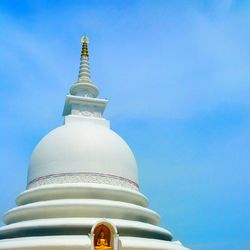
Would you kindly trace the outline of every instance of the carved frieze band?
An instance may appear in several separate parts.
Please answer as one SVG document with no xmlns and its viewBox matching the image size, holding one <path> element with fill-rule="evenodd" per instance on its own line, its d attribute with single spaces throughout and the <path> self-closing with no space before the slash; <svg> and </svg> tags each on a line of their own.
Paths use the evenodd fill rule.
<svg viewBox="0 0 250 250">
<path fill-rule="evenodd" d="M 76 115 L 80 115 L 88 117 L 101 118 L 102 116 L 100 112 L 91 112 L 86 110 L 82 111 L 74 109 L 72 112 L 72 114 Z"/>
<path fill-rule="evenodd" d="M 77 173 L 67 173 L 53 174 L 45 176 L 40 177 L 33 180 L 29 183 L 27 187 L 28 189 L 37 187 L 43 185 L 53 184 L 74 183 L 91 183 L 106 184 L 115 186 L 119 186 L 135 190 L 138 190 L 138 184 L 128 179 L 121 177 L 113 175 L 107 174 L 97 173 L 83 172 Z"/>
</svg>

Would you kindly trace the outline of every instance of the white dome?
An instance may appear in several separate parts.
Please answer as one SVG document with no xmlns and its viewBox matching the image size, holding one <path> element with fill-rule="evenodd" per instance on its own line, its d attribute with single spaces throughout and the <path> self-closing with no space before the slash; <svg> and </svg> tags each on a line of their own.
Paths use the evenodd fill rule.
<svg viewBox="0 0 250 250">
<path fill-rule="evenodd" d="M 85 182 L 84 179 L 79 181 L 79 176 L 83 174 L 99 176 L 103 177 L 107 176 L 117 180 L 124 181 L 137 186 L 137 169 L 135 157 L 126 142 L 108 127 L 93 121 L 85 120 L 81 122 L 69 122 L 64 125 L 53 130 L 41 140 L 34 150 L 31 158 L 28 175 L 28 184 L 51 177 L 67 176 L 74 176 L 74 182 L 78 177 L 78 182 Z M 69 179 L 64 182 L 70 182 Z M 106 178 L 100 178 L 104 180 Z"/>
</svg>

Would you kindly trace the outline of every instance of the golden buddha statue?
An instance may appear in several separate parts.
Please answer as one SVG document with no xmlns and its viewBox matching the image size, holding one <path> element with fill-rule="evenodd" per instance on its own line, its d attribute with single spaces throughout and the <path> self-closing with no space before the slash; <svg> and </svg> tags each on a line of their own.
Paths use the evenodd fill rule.
<svg viewBox="0 0 250 250">
<path fill-rule="evenodd" d="M 108 241 L 105 237 L 105 234 L 102 230 L 97 240 L 96 246 L 95 246 L 94 250 L 112 250 L 112 247 L 110 247 Z"/>
</svg>

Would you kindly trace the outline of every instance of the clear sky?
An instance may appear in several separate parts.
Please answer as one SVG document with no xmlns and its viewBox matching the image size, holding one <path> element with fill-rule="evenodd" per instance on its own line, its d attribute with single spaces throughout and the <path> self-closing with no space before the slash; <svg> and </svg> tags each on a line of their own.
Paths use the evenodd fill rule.
<svg viewBox="0 0 250 250">
<path fill-rule="evenodd" d="M 0 51 L 1 139 L 0 214 L 15 206 L 14 201 L 16 196 L 25 189 L 28 162 L 33 149 L 40 139 L 52 129 L 62 124 L 63 120 L 61 115 L 65 97 L 70 86 L 77 78 L 81 46 L 80 38 L 83 33 L 90 37 L 89 47 L 92 78 L 100 90 L 101 96 L 110 100 L 104 116 L 111 120 L 111 127 L 126 140 L 136 155 L 139 168 L 141 190 L 150 200 L 150 207 L 160 213 L 162 225 L 168 229 L 185 245 L 194 250 L 250 250 L 250 182 L 250 97 L 250 1 L 214 0 L 118 1 L 71 1 L 8 1 L 0 0 Z"/>
</svg>

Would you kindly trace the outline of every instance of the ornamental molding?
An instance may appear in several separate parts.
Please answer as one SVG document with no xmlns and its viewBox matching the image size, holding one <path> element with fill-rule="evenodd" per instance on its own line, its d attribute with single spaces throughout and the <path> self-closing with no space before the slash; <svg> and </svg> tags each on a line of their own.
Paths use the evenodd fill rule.
<svg viewBox="0 0 250 250">
<path fill-rule="evenodd" d="M 122 177 L 114 175 L 101 173 L 87 172 L 77 172 L 75 173 L 65 173 L 53 174 L 45 176 L 39 177 L 35 179 L 28 183 L 27 188 L 28 189 L 29 189 L 37 187 L 44 185 L 54 184 L 75 183 L 91 183 L 104 184 L 123 187 L 126 188 L 138 191 L 138 187 L 139 188 L 137 183 L 129 179 Z"/>
</svg>

